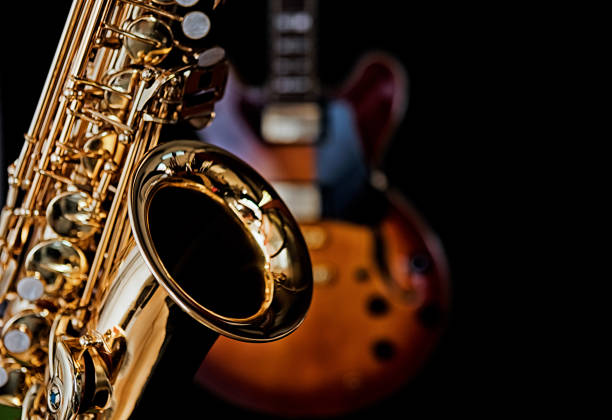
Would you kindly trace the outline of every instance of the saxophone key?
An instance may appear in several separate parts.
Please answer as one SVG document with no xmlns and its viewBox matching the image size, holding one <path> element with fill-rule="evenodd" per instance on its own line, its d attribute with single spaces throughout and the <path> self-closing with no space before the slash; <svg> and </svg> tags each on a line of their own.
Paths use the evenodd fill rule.
<svg viewBox="0 0 612 420">
<path fill-rule="evenodd" d="M 176 3 L 184 7 L 191 7 L 197 4 L 199 0 L 176 0 Z"/>
<path fill-rule="evenodd" d="M 123 159 L 125 151 L 125 145 L 121 140 L 122 135 L 118 135 L 113 131 L 105 130 L 87 139 L 83 147 L 84 154 L 81 158 L 81 163 L 90 179 L 97 179 L 106 160 L 112 160 L 115 164 L 119 164 Z"/>
<path fill-rule="evenodd" d="M 172 48 L 174 39 L 171 30 L 168 25 L 152 15 L 145 15 L 135 20 L 128 25 L 126 31 L 122 31 L 123 39 L 123 45 L 130 56 L 135 62 L 143 64 L 154 65 L 158 64 L 168 55 Z"/>
<path fill-rule="evenodd" d="M 209 33 L 211 26 L 210 20 L 206 14 L 202 12 L 198 11 L 194 11 L 186 14 L 181 24 L 184 35 L 188 38 L 194 40 L 198 40 L 203 38 Z"/>
<path fill-rule="evenodd" d="M 25 368 L 18 363 L 13 359 L 9 357 L 4 357 L 0 356 L 0 404 L 15 407 L 20 407 L 29 386 L 30 379 Z"/>
<path fill-rule="evenodd" d="M 73 242 L 83 240 L 92 236 L 100 227 L 93 212 L 92 198 L 87 193 L 81 192 L 68 192 L 55 196 L 50 202 L 46 211 L 46 220 L 51 229 L 61 237 Z"/>
<path fill-rule="evenodd" d="M 17 284 L 16 289 L 19 296 L 23 299 L 28 301 L 35 302 L 43 296 L 44 292 L 44 285 L 42 281 L 38 278 L 34 276 L 28 276 L 21 279 Z"/>
<path fill-rule="evenodd" d="M 138 71 L 134 69 L 128 69 L 115 73 L 108 77 L 108 86 L 112 89 L 105 91 L 105 99 L 109 108 L 115 110 L 123 110 L 127 109 L 132 99 L 130 92 L 134 91 L 138 78 Z"/>
<path fill-rule="evenodd" d="M 7 320 L 2 329 L 1 338 L 2 347 L 10 356 L 21 363 L 35 368 L 43 366 L 47 359 L 47 348 L 50 325 L 48 318 L 50 315 L 50 311 L 33 308 L 17 314 Z"/>
<path fill-rule="evenodd" d="M 68 241 L 51 239 L 40 243 L 33 247 L 27 255 L 25 264 L 26 272 L 30 275 L 36 275 L 45 282 L 45 292 L 52 294 L 61 290 L 70 291 L 82 282 L 88 269 L 88 263 L 85 254 L 80 248 Z"/>
</svg>

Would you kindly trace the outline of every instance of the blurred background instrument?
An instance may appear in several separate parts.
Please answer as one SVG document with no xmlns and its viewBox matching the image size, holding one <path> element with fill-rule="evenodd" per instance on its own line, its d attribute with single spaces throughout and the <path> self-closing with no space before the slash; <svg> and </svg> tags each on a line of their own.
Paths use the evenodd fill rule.
<svg viewBox="0 0 612 420">
<path fill-rule="evenodd" d="M 449 308 L 449 275 L 445 256 L 438 238 L 403 196 L 390 186 L 381 166 L 388 145 L 405 115 L 409 84 L 403 66 L 391 56 L 377 51 L 362 58 L 342 88 L 331 92 L 322 88 L 318 75 L 318 46 L 327 40 L 317 36 L 317 2 L 313 0 L 268 0 L 268 76 L 264 89 L 247 88 L 233 72 L 224 100 L 219 105 L 217 122 L 200 133 L 205 140 L 233 151 L 271 180 L 299 220 L 312 257 L 315 288 L 311 310 L 300 330 L 281 342 L 257 346 L 220 339 L 208 355 L 196 379 L 208 389 L 231 402 L 255 410 L 283 416 L 336 416 L 350 413 L 390 395 L 405 385 L 420 370 L 442 334 Z M 327 60 L 319 66 L 334 65 Z"/>
</svg>

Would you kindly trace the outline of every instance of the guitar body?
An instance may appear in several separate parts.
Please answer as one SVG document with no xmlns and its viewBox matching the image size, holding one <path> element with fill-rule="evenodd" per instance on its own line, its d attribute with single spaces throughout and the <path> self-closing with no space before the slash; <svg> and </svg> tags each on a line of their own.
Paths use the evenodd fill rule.
<svg viewBox="0 0 612 420">
<path fill-rule="evenodd" d="M 346 85 L 327 106 L 326 127 L 322 141 L 313 146 L 303 145 L 280 146 L 264 144 L 259 135 L 259 120 L 265 97 L 261 91 L 245 89 L 232 77 L 214 124 L 203 132 L 204 139 L 224 147 L 248 162 L 272 181 L 312 182 L 319 187 L 322 212 L 314 219 L 301 224 L 311 255 L 315 284 L 311 307 L 303 324 L 293 334 L 276 342 L 261 344 L 244 343 L 220 337 L 205 359 L 195 381 L 227 401 L 257 411 L 282 416 L 314 417 L 346 414 L 384 398 L 408 382 L 422 366 L 441 334 L 448 309 L 448 277 L 445 256 L 435 235 L 401 196 L 384 188 L 373 188 L 369 182 L 391 134 L 403 115 L 406 87 L 403 72 L 389 57 L 374 55 L 364 59 Z"/>
</svg>

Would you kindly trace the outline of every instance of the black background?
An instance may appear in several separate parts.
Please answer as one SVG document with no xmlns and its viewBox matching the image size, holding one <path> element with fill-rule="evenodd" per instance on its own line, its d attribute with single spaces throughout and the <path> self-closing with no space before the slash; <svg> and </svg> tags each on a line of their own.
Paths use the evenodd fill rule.
<svg viewBox="0 0 612 420">
<path fill-rule="evenodd" d="M 401 190 L 439 235 L 448 255 L 452 277 L 453 307 L 448 330 L 434 355 L 418 377 L 400 393 L 361 413 L 373 417 L 439 414 L 450 410 L 456 414 L 493 415 L 512 411 L 531 398 L 529 380 L 517 382 L 517 361 L 524 345 L 513 340 L 515 328 L 509 328 L 506 306 L 509 294 L 520 303 L 524 296 L 511 274 L 521 262 L 521 249 L 512 248 L 518 218 L 523 210 L 522 180 L 530 164 L 526 146 L 533 147 L 538 133 L 525 128 L 537 117 L 532 104 L 540 100 L 538 92 L 528 91 L 534 79 L 540 77 L 536 58 L 547 52 L 538 48 L 542 39 L 528 37 L 532 32 L 529 8 L 505 5 L 390 1 L 328 0 L 320 2 L 319 39 L 319 73 L 324 86 L 331 90 L 343 83 L 360 57 L 371 49 L 389 52 L 403 63 L 410 79 L 409 106 L 383 164 L 391 184 Z M 14 160 L 22 144 L 67 13 L 69 1 L 38 3 L 34 14 L 26 2 L 13 4 L 16 15 L 27 15 L 28 23 L 15 29 L 3 26 L 3 40 L 8 41 L 2 59 L 1 72 L 3 165 Z M 220 40 L 246 84 L 259 85 L 265 80 L 266 16 L 262 0 L 229 0 L 214 22 Z M 206 406 L 241 412 L 212 398 L 205 398 Z M 515 307 L 512 314 L 520 315 Z"/>
</svg>

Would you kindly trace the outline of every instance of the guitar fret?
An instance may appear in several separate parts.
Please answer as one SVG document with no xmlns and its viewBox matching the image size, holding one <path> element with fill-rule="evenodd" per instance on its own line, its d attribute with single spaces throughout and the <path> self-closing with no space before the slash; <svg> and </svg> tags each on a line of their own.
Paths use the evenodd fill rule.
<svg viewBox="0 0 612 420">
<path fill-rule="evenodd" d="M 291 101 L 312 100 L 317 97 L 319 88 L 316 76 L 316 2 L 312 0 L 269 0 L 270 42 L 268 90 L 278 100 L 286 99 Z"/>
<path fill-rule="evenodd" d="M 286 75 L 293 75 L 297 74 L 304 75 L 309 75 L 311 71 L 312 67 L 312 63 L 309 59 L 302 57 L 303 58 L 287 57 L 279 57 L 274 60 L 273 65 L 273 72 L 277 75 L 285 76 Z"/>
<path fill-rule="evenodd" d="M 286 76 L 284 77 L 277 77 L 273 79 L 272 85 L 273 89 L 277 94 L 286 95 L 305 94 L 310 92 L 314 86 L 312 81 L 310 78 L 303 76 Z"/>
<path fill-rule="evenodd" d="M 275 52 L 280 55 L 305 55 L 309 53 L 311 48 L 311 43 L 310 39 L 305 38 L 301 37 L 281 37 L 276 40 L 275 45 Z"/>
<path fill-rule="evenodd" d="M 313 23 L 313 18 L 308 12 L 298 12 L 296 13 L 281 13 L 277 15 L 274 22 L 276 30 L 280 32 L 291 33 L 295 32 L 300 33 L 307 33 L 312 29 Z"/>
</svg>

